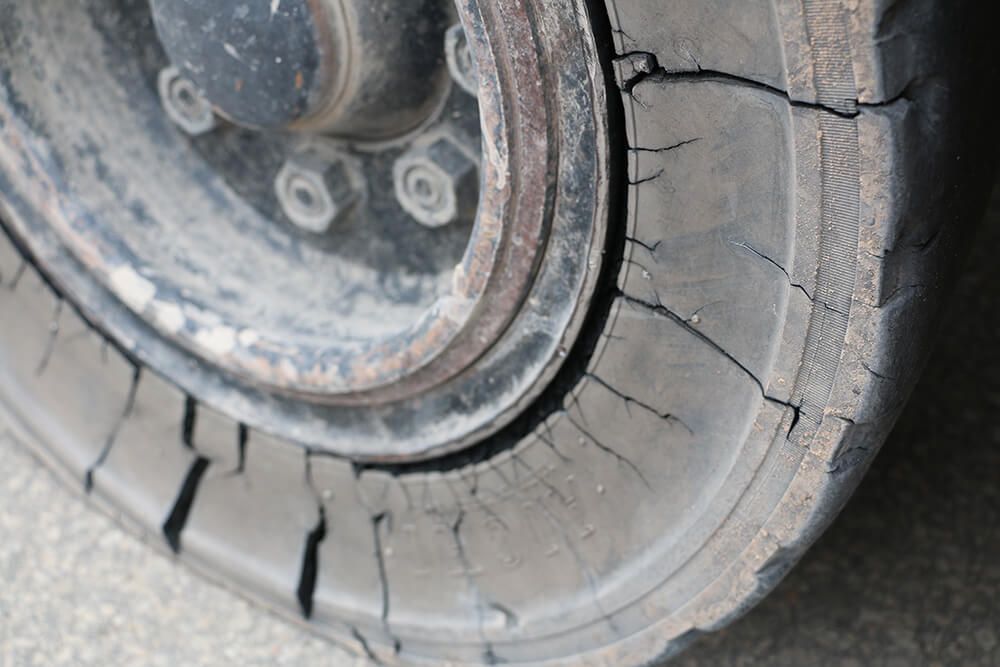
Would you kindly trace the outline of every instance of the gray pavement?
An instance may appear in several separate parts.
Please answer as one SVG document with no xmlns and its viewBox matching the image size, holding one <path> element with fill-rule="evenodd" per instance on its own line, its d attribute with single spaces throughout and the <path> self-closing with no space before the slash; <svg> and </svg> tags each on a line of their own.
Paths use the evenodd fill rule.
<svg viewBox="0 0 1000 667">
<path fill-rule="evenodd" d="M 1000 345 L 1000 265 L 995 258 L 1000 245 L 1000 206 L 995 206 L 952 304 L 936 354 L 907 411 L 865 482 L 838 522 L 772 596 L 746 618 L 720 634 L 704 639 L 675 664 L 685 667 L 718 666 L 1000 666 Z M 346 667 L 362 664 L 332 646 L 206 582 L 128 534 L 65 488 L 26 452 L 0 436 L 0 667 L 45 666 L 323 665 Z"/>
</svg>

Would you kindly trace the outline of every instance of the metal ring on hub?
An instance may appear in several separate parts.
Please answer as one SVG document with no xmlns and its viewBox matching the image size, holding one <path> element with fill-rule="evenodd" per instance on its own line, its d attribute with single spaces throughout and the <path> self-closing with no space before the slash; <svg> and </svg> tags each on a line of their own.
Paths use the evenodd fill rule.
<svg viewBox="0 0 1000 667">
<path fill-rule="evenodd" d="M 322 236 L 308 237 L 280 222 L 273 183 L 287 152 L 302 140 L 282 132 L 256 133 L 230 126 L 191 139 L 163 120 L 157 93 L 147 85 L 166 60 L 120 50 L 140 40 L 114 40 L 114 29 L 148 30 L 148 22 L 93 28 L 100 19 L 75 6 L 59 9 L 60 24 L 80 33 L 52 42 L 5 50 L 13 87 L 24 101 L 0 100 L 0 186 L 8 193 L 8 223 L 71 299 L 136 357 L 210 405 L 256 428 L 284 435 L 311 447 L 366 462 L 413 461 L 452 452 L 480 441 L 512 421 L 551 381 L 580 331 L 602 266 L 609 177 L 604 87 L 593 46 L 575 25 L 529 19 L 548 10 L 527 0 L 506 0 L 459 8 L 479 74 L 479 118 L 453 126 L 470 97 L 456 85 L 448 91 L 447 114 L 424 121 L 425 130 L 400 144 L 372 150 L 364 130 L 357 140 L 308 140 L 304 168 L 334 190 L 349 183 L 343 219 L 320 217 Z M 455 182 L 456 223 L 441 227 L 414 224 L 395 195 L 391 166 L 427 158 Z M 41 47 L 67 66 L 62 96 L 58 101 L 21 61 Z M 46 26 L 54 14 L 24 3 L 17 8 L 19 21 Z M 465 184 L 470 160 L 481 172 L 471 191 Z M 436 47 L 443 66 L 445 20 Z M 93 94 L 110 89 L 128 91 L 128 96 Z M 564 66 L 548 66 L 557 53 Z M 211 100 L 211 86 L 197 86 Z M 471 206 L 475 220 L 460 213 Z"/>
</svg>

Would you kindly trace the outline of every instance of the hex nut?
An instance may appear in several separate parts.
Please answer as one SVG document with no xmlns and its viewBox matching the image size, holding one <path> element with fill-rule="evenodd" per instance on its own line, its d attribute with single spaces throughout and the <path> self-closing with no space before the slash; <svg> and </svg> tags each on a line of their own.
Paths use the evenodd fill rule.
<svg viewBox="0 0 1000 667">
<path fill-rule="evenodd" d="M 275 180 L 275 189 L 278 200 L 286 216 L 297 227 L 312 234 L 324 234 L 350 214 L 362 197 L 358 176 L 347 158 L 333 151 L 312 147 L 299 150 L 287 159 Z"/>
<path fill-rule="evenodd" d="M 478 96 L 479 88 L 479 77 L 478 68 L 469 45 L 466 32 L 461 24 L 456 24 L 447 31 L 445 38 L 445 51 L 447 64 L 453 80 L 461 86 L 465 91 L 474 96 Z"/>
<path fill-rule="evenodd" d="M 178 68 L 172 66 L 161 70 L 158 79 L 158 88 L 162 105 L 169 118 L 188 135 L 196 137 L 212 131 L 218 126 L 218 119 L 210 103 L 192 81 L 183 75 Z"/>
<path fill-rule="evenodd" d="M 471 220 L 474 216 L 478 205 L 479 189 L 479 167 L 477 161 L 462 146 L 459 141 L 445 131 L 419 143 L 398 159 L 394 167 L 394 181 L 396 197 L 403 209 L 422 225 L 433 228 L 445 226 L 461 220 Z"/>
</svg>

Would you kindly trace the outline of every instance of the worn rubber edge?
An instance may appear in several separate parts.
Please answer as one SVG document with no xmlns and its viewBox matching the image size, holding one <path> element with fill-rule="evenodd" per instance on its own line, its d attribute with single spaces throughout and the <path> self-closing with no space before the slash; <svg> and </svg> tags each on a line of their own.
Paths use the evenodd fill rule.
<svg viewBox="0 0 1000 667">
<path fill-rule="evenodd" d="M 817 80 L 796 90 L 794 78 L 785 92 L 766 83 L 741 79 L 742 84 L 759 86 L 787 96 L 790 104 L 860 121 L 862 221 L 858 247 L 858 272 L 842 358 L 820 427 L 800 468 L 781 501 L 745 552 L 715 581 L 677 615 L 686 619 L 672 626 L 667 636 L 646 643 L 642 665 L 656 665 L 677 655 L 706 634 L 720 630 L 738 619 L 768 596 L 842 511 L 897 421 L 929 357 L 941 321 L 939 317 L 986 206 L 997 163 L 998 135 L 985 118 L 1000 71 L 989 60 L 985 27 L 995 23 L 997 11 L 968 2 L 954 3 L 963 31 L 921 43 L 936 26 L 913 27 L 922 15 L 913 3 L 875 0 L 857 4 L 857 13 L 877 17 L 876 29 L 869 36 L 862 21 L 852 21 L 847 40 L 854 57 L 856 107 L 845 106 L 841 82 Z M 944 49 L 947 42 L 969 44 L 962 58 L 941 64 L 944 71 L 931 71 L 932 63 L 886 58 L 872 37 L 882 38 L 909 33 L 922 50 Z M 849 11 L 841 0 L 803 0 L 803 8 L 830 15 Z M 623 662 L 642 655 L 617 652 Z M 950 168 L 959 160 L 963 168 Z"/>
</svg>

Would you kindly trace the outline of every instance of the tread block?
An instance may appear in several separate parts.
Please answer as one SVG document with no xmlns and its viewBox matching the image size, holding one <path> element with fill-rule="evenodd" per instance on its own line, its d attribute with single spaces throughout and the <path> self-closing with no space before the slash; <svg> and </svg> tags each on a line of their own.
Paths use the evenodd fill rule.
<svg viewBox="0 0 1000 667">
<path fill-rule="evenodd" d="M 245 454 L 249 447 L 249 430 L 237 422 L 219 413 L 203 404 L 197 404 L 191 435 L 191 444 L 198 453 L 212 461 L 212 468 L 208 473 L 210 477 L 227 476 L 237 471 L 243 462 L 241 458 L 241 442 Z"/>
<path fill-rule="evenodd" d="M 186 554 L 215 568 L 223 568 L 249 589 L 291 605 L 295 604 L 307 535 L 316 528 L 319 520 L 318 502 L 307 482 L 304 451 L 287 442 L 278 441 L 255 431 L 248 434 L 243 472 L 237 473 L 232 461 L 215 463 L 200 487 L 184 531 L 183 547 Z M 220 419 L 213 418 L 215 432 L 222 438 L 221 449 L 236 448 L 236 424 L 232 421 L 227 429 Z M 208 430 L 197 429 L 199 452 L 220 450 L 207 442 Z"/>
<path fill-rule="evenodd" d="M 0 364 L 4 384 L 0 390 L 19 393 L 21 409 L 31 411 L 30 420 L 45 431 L 44 441 L 50 453 L 67 467 L 70 473 L 82 482 L 90 466 L 95 462 L 122 421 L 135 374 L 133 366 L 81 319 L 74 309 L 53 295 L 31 266 L 17 278 L 16 289 L 9 282 L 0 287 L 0 312 L 6 313 L 0 332 Z M 34 416 L 59 414 L 59 421 Z M 0 247 L 7 245 L 0 239 Z"/>
<path fill-rule="evenodd" d="M 636 126 L 632 138 L 632 200 L 636 208 L 633 239 L 626 249 L 630 258 L 620 285 L 626 294 L 648 302 L 665 304 L 685 318 L 699 317 L 701 327 L 760 375 L 773 363 L 774 349 L 759 342 L 773 339 L 783 323 L 781 315 L 791 289 L 808 282 L 794 275 L 790 251 L 794 217 L 794 164 L 790 154 L 791 114 L 787 100 L 767 92 L 722 81 L 666 81 L 642 82 L 633 93 L 642 103 L 636 106 Z M 690 114 L 690 108 L 704 109 L 702 113 Z"/>
<path fill-rule="evenodd" d="M 94 491 L 124 510 L 146 528 L 161 527 L 170 515 L 198 454 L 184 444 L 183 431 L 186 397 L 171 384 L 151 372 L 143 372 L 138 383 L 134 405 L 108 449 L 106 458 L 93 471 Z"/>
</svg>

